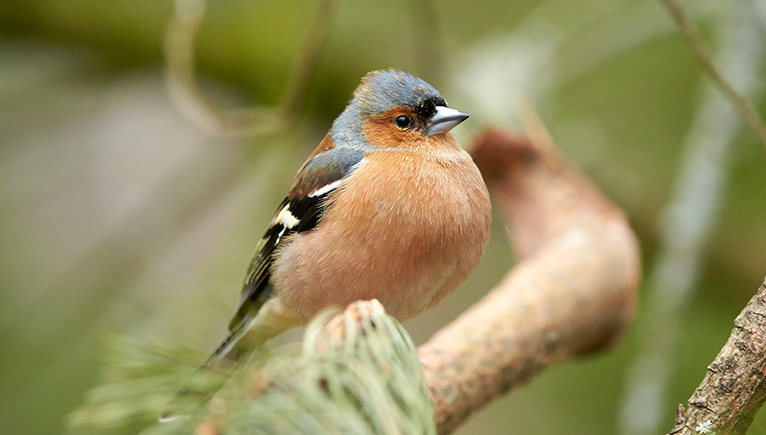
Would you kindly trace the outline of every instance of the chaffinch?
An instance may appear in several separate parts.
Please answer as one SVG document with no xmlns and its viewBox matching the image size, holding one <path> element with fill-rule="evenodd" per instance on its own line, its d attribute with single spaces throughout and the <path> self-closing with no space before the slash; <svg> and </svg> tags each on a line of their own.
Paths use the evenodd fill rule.
<svg viewBox="0 0 766 435">
<path fill-rule="evenodd" d="M 202 368 L 210 368 L 226 354 L 238 360 L 281 331 L 306 323 L 315 313 L 328 306 L 344 306 L 357 300 L 377 298 L 391 315 L 403 322 L 432 306 L 466 279 L 477 265 L 488 241 L 491 220 L 489 195 L 478 168 L 449 131 L 470 116 L 448 107 L 439 92 L 426 82 L 402 71 L 374 71 L 365 76 L 347 107 L 334 122 L 331 129 L 298 172 L 291 189 L 278 208 L 249 267 L 236 313 L 229 324 L 230 334 Z"/>
</svg>

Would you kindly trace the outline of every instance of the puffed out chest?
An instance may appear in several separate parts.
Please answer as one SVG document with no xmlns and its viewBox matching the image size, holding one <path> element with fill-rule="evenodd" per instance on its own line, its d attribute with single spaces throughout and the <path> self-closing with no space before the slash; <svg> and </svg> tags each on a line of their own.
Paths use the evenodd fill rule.
<svg viewBox="0 0 766 435">
<path fill-rule="evenodd" d="M 489 222 L 490 209 L 488 193 L 478 170 L 468 155 L 461 150 L 461 154 L 449 159 L 418 159 L 405 154 L 397 159 L 363 162 L 358 170 L 342 187 L 327 205 L 327 221 L 329 225 L 348 226 L 347 232 L 368 240 L 381 239 L 411 239 L 412 243 L 418 242 L 427 244 L 456 238 L 481 242 Z M 383 152 L 369 158 L 382 157 Z"/>
<path fill-rule="evenodd" d="M 429 307 L 458 285 L 477 265 L 487 243 L 491 218 L 488 193 L 478 170 L 467 155 L 451 160 L 408 160 L 408 154 L 387 162 L 364 162 L 334 193 L 326 205 L 325 213 L 315 230 L 295 236 L 279 254 L 276 264 L 277 293 L 288 303 L 310 314 L 314 307 L 346 304 L 358 299 L 376 298 L 397 318 L 406 319 Z"/>
</svg>

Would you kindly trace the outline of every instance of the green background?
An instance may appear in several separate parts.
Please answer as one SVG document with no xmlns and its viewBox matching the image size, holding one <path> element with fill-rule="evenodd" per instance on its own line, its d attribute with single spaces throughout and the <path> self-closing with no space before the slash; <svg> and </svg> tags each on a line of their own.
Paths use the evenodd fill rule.
<svg viewBox="0 0 766 435">
<path fill-rule="evenodd" d="M 163 86 L 163 37 L 174 3 L 156 0 L 5 0 L 0 5 L 0 434 L 47 434 L 65 431 L 65 416 L 83 403 L 86 391 L 102 379 L 104 338 L 111 332 L 207 350 L 222 338 L 253 249 L 301 162 L 321 139 L 366 71 L 395 67 L 420 76 L 439 89 L 451 105 L 474 116 L 454 132 L 465 146 L 482 125 L 497 123 L 516 128 L 519 104 L 532 103 L 563 152 L 626 211 L 641 241 L 645 277 L 651 277 L 664 217 L 683 158 L 684 143 L 709 85 L 660 3 L 649 1 L 434 1 L 436 20 L 426 27 L 415 16 L 413 2 L 339 1 L 327 46 L 294 127 L 274 134 L 239 137 L 208 133 L 175 109 Z M 713 162 L 724 170 L 720 204 L 701 254 L 699 280 L 678 315 L 678 342 L 663 362 L 670 375 L 659 430 L 670 430 L 676 405 L 687 400 L 727 338 L 734 319 L 766 275 L 766 156 L 754 135 L 739 124 L 723 162 Z M 318 7 L 314 1 L 210 1 L 197 40 L 197 63 L 203 93 L 224 108 L 277 104 Z M 643 287 L 636 324 L 622 344 L 606 353 L 553 367 L 477 414 L 461 430 L 461 434 L 619 433 L 626 373 L 651 331 L 649 289 Z M 405 325 L 419 343 L 479 298 L 501 278 L 514 262 L 498 215 L 489 249 L 476 274 L 438 307 Z M 766 7 L 760 2 L 707 2 L 683 2 L 708 46 L 717 47 L 737 25 L 733 7 L 750 8 L 760 36 L 749 49 L 766 46 Z M 763 114 L 762 69 L 752 96 Z M 750 433 L 766 433 L 766 418 L 760 417 Z M 754 67 L 763 69 L 761 52 Z"/>
</svg>

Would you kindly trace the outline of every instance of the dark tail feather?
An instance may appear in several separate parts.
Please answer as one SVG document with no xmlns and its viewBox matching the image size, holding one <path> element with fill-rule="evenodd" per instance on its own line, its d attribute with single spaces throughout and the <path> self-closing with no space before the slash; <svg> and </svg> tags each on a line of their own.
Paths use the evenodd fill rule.
<svg viewBox="0 0 766 435">
<path fill-rule="evenodd" d="M 243 355 L 237 344 L 247 330 L 247 321 L 241 323 L 241 325 L 229 333 L 229 334 L 216 350 L 200 368 L 200 370 L 208 370 L 214 367 L 220 361 L 224 359 L 235 362 L 241 359 Z"/>
<path fill-rule="evenodd" d="M 240 339 L 247 330 L 247 325 L 244 321 L 241 326 L 229 334 L 212 355 L 198 370 L 170 402 L 166 409 L 159 418 L 159 422 L 166 422 L 188 417 L 188 412 L 197 408 L 209 400 L 223 385 L 228 378 L 241 363 L 245 354 L 237 345 Z"/>
<path fill-rule="evenodd" d="M 299 325 L 303 320 L 285 311 L 278 301 L 270 303 L 263 303 L 256 315 L 246 315 L 237 323 L 228 336 L 219 346 L 213 354 L 181 390 L 169 404 L 167 409 L 159 419 L 163 421 L 168 421 L 186 417 L 190 412 L 197 409 L 214 395 L 234 371 L 238 367 L 246 360 L 246 356 L 259 348 L 268 340 L 285 330 Z"/>
</svg>

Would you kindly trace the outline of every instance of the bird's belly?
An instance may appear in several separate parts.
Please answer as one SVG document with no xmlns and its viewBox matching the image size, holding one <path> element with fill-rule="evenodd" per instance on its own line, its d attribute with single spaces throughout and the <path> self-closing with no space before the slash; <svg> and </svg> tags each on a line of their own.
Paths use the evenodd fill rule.
<svg viewBox="0 0 766 435">
<path fill-rule="evenodd" d="M 420 161 L 419 166 L 405 161 L 411 155 L 405 153 L 398 157 L 402 164 L 387 170 L 396 171 L 400 183 L 381 183 L 367 165 L 362 165 L 328 201 L 323 218 L 313 230 L 292 235 L 277 252 L 272 270 L 272 278 L 276 297 L 306 320 L 324 307 L 334 305 L 342 307 L 359 299 L 378 299 L 390 314 L 401 320 L 413 317 L 434 304 L 465 280 L 478 263 L 488 240 L 490 221 L 489 197 L 478 170 L 464 151 L 458 150 L 451 161 Z M 355 183 L 364 183 L 366 189 L 353 189 Z"/>
<path fill-rule="evenodd" d="M 313 232 L 295 235 L 278 254 L 274 267 L 275 295 L 286 305 L 307 319 L 323 308 L 329 306 L 344 306 L 357 300 L 378 299 L 390 314 L 400 320 L 411 318 L 433 305 L 462 282 L 474 269 L 480 258 L 486 243 L 487 221 L 468 222 L 457 217 L 450 218 L 451 209 L 441 212 L 439 222 L 407 213 L 391 213 L 380 210 L 367 217 L 366 232 L 340 227 L 318 228 Z M 369 222 L 386 219 L 386 226 Z M 336 240 L 335 244 L 327 245 L 326 240 Z"/>
</svg>

